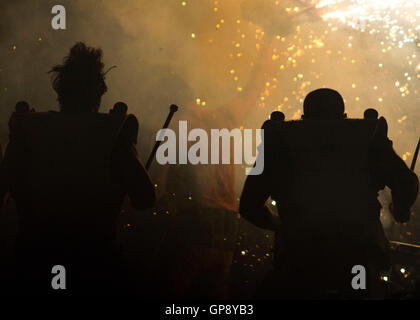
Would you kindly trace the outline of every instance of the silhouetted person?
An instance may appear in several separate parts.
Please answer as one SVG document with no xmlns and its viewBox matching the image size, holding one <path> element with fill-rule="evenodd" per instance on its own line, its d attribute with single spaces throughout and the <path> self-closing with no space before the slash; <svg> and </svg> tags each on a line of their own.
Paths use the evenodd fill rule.
<svg viewBox="0 0 420 320">
<path fill-rule="evenodd" d="M 118 267 L 120 251 L 116 233 L 116 223 L 123 199 L 127 193 L 133 207 L 140 210 L 153 206 L 155 200 L 154 187 L 137 156 L 134 146 L 124 137 L 124 117 L 98 113 L 102 95 L 106 92 L 101 50 L 88 47 L 82 43 L 76 43 L 61 65 L 53 66 L 53 87 L 57 94 L 61 112 L 29 113 L 11 128 L 10 140 L 0 172 L 0 199 L 9 189 L 16 202 L 20 230 L 16 244 L 18 290 L 23 293 L 40 290 L 51 290 L 51 270 L 54 265 L 61 265 L 66 268 L 67 290 L 86 294 L 93 293 L 109 293 L 108 289 L 112 289 Z"/>
<path fill-rule="evenodd" d="M 125 134 L 127 139 L 132 143 L 135 145 L 137 144 L 139 125 L 138 121 L 135 115 L 131 114 L 127 114 L 128 108 L 128 106 L 123 102 L 117 102 L 117 104 L 116 102 L 111 110 L 110 108 L 110 114 L 115 115 L 127 115 L 125 120 L 125 126 L 124 124 L 125 129 L 123 133 Z"/>
<path fill-rule="evenodd" d="M 366 109 L 364 113 L 364 119 L 370 120 L 374 120 L 378 119 L 379 113 L 378 115 L 378 111 L 372 108 L 368 108 L 370 109 Z"/>
<path fill-rule="evenodd" d="M 372 297 L 375 293 L 379 270 L 387 267 L 388 242 L 379 218 L 381 207 L 377 199 L 378 191 L 387 186 L 392 190 L 393 205 L 392 214 L 397 222 L 407 222 L 410 216 L 410 209 L 418 193 L 418 178 L 394 151 L 391 142 L 387 137 L 387 125 L 385 119 L 373 120 L 346 119 L 343 99 L 339 93 L 330 89 L 318 89 L 308 94 L 305 99 L 303 120 L 277 123 L 269 120 L 265 125 L 264 158 L 265 166 L 262 175 L 248 176 L 241 197 L 239 210 L 242 216 L 259 227 L 276 231 L 276 249 L 274 269 L 262 286 L 258 297 L 285 298 L 315 298 Z M 352 269 L 356 265 L 363 265 L 367 271 L 367 290 L 354 290 L 351 285 Z M 269 197 L 276 201 L 279 215 L 274 214 L 265 203 Z"/>
</svg>

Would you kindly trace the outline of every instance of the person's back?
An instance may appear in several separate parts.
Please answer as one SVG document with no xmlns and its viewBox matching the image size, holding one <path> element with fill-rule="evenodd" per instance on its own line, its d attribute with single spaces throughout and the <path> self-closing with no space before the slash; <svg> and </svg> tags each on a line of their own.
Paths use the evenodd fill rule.
<svg viewBox="0 0 420 320">
<path fill-rule="evenodd" d="M 66 269 L 69 289 L 93 291 L 109 286 L 117 267 L 119 251 L 116 232 L 116 221 L 124 197 L 127 193 L 135 209 L 144 209 L 152 206 L 155 198 L 153 185 L 138 158 L 134 147 L 125 137 L 124 116 L 113 116 L 97 112 L 102 94 L 106 91 L 100 50 L 89 48 L 79 42 L 72 49 L 64 64 L 53 69 L 57 74 L 53 85 L 58 94 L 61 112 L 29 113 L 17 121 L 11 129 L 10 140 L 1 170 L 1 192 L 10 191 L 16 202 L 19 221 L 19 233 L 16 246 L 17 265 L 23 279 L 29 283 L 25 289 L 32 290 L 51 290 L 51 270 L 54 265 L 63 265 Z M 79 78 L 85 78 L 86 82 L 79 86 Z"/>
<path fill-rule="evenodd" d="M 87 258 L 94 256 L 101 251 L 109 251 L 114 244 L 115 222 L 124 194 L 123 186 L 111 174 L 111 157 L 114 150 L 122 120 L 118 121 L 105 114 L 90 113 L 72 114 L 50 112 L 48 113 L 33 113 L 21 122 L 14 144 L 20 157 L 12 165 L 13 170 L 12 193 L 17 203 L 20 219 L 20 235 L 18 241 L 19 246 L 35 253 L 45 249 L 50 251 L 63 246 L 78 247 L 77 254 L 82 255 L 84 251 Z M 56 255 L 60 254 L 58 249 Z"/>
<path fill-rule="evenodd" d="M 305 287 L 317 286 L 319 282 L 332 288 L 347 280 L 352 266 L 358 264 L 367 266 L 383 258 L 386 242 L 379 219 L 380 206 L 377 200 L 377 191 L 371 184 L 369 172 L 369 138 L 373 135 L 375 123 L 362 120 L 305 120 L 285 122 L 273 132 L 267 134 L 278 140 L 285 161 L 276 164 L 289 173 L 273 175 L 283 187 L 273 186 L 270 197 L 279 204 L 279 210 L 283 223 L 282 234 L 284 251 L 276 255 L 276 266 L 300 278 Z"/>
</svg>

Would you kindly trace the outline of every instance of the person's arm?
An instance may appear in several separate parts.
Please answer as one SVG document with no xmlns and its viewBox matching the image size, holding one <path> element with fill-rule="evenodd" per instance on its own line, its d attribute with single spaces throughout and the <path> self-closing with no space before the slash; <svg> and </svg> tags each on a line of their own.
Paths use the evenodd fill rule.
<svg viewBox="0 0 420 320">
<path fill-rule="evenodd" d="M 269 207 L 266 206 L 266 202 L 273 188 L 273 180 L 278 173 L 276 168 L 281 164 L 278 160 L 279 154 L 271 143 L 265 143 L 261 151 L 265 153 L 263 158 L 264 164 L 264 169 L 262 173 L 258 175 L 248 175 L 241 195 L 239 207 L 239 213 L 247 220 L 258 227 L 271 230 L 277 230 L 281 223 L 279 216 L 272 212 Z"/>
<path fill-rule="evenodd" d="M 385 118 L 381 117 L 378 121 L 372 143 L 372 150 L 374 165 L 375 176 L 380 177 L 384 184 L 391 189 L 393 203 L 390 208 L 395 220 L 401 223 L 408 221 L 410 217 L 410 209 L 417 197 L 419 189 L 419 183 L 418 178 L 414 172 L 410 170 L 404 161 L 397 155 L 392 146 L 392 142 L 387 137 L 387 124 Z"/>
<path fill-rule="evenodd" d="M 139 124 L 137 119 L 133 114 L 129 114 L 126 119 L 125 124 L 123 129 L 129 140 L 131 142 L 136 146 L 138 138 Z"/>
<path fill-rule="evenodd" d="M 270 195 L 268 190 L 266 188 L 267 183 L 262 175 L 250 175 L 246 179 L 240 200 L 239 209 L 241 216 L 253 224 L 264 229 L 277 230 L 280 223 L 279 217 L 272 213 L 265 203 Z"/>
<path fill-rule="evenodd" d="M 114 160 L 123 186 L 129 197 L 131 205 L 137 210 L 143 210 L 154 206 L 156 198 L 154 186 L 147 172 L 141 162 L 138 156 L 134 145 L 125 139 L 120 138 L 117 144 L 114 155 Z"/>
<path fill-rule="evenodd" d="M 417 175 L 409 169 L 403 160 L 399 156 L 395 154 L 395 159 L 392 168 L 392 172 L 390 175 L 388 185 L 392 191 L 392 205 L 390 208 L 395 220 L 402 223 L 408 221 L 410 217 L 410 210 L 417 197 L 419 189 L 419 181 Z"/>
</svg>

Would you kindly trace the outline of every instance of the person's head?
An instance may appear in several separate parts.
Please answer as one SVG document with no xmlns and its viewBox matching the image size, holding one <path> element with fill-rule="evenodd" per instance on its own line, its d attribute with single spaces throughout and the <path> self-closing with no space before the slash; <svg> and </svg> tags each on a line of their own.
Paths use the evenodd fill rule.
<svg viewBox="0 0 420 320">
<path fill-rule="evenodd" d="M 285 116 L 283 112 L 277 111 L 275 111 L 271 113 L 270 118 L 272 120 L 276 121 L 281 122 L 285 120 Z"/>
<path fill-rule="evenodd" d="M 54 73 L 53 80 L 53 89 L 56 91 L 61 111 L 70 112 L 97 112 L 100 105 L 102 95 L 107 91 L 107 87 L 105 83 L 105 74 L 103 70 L 104 66 L 102 59 L 102 50 L 98 48 L 87 47 L 84 43 L 78 41 L 70 50 L 70 54 L 63 59 L 63 64 L 54 66 L 50 72 Z"/>
<path fill-rule="evenodd" d="M 379 115 L 377 110 L 376 110 L 372 108 L 368 108 L 370 109 L 366 109 L 364 113 L 364 119 L 371 120 L 377 120 Z"/>
<path fill-rule="evenodd" d="M 30 107 L 28 103 L 25 101 L 20 101 L 16 103 L 15 107 L 15 111 L 19 113 L 23 113 L 28 112 L 30 111 Z"/>
<path fill-rule="evenodd" d="M 114 104 L 113 109 L 110 110 L 110 113 L 115 114 L 126 114 L 128 110 L 128 106 L 123 102 L 118 102 Z"/>
<path fill-rule="evenodd" d="M 312 91 L 305 98 L 303 106 L 304 112 L 303 119 L 333 120 L 342 119 L 346 117 L 344 104 L 344 101 L 341 95 L 336 91 L 332 89 L 323 88 Z"/>
</svg>

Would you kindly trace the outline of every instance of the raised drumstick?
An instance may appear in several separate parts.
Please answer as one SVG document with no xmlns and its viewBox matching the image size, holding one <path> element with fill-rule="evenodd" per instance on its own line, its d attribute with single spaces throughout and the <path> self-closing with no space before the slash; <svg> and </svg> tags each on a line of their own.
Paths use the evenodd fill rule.
<svg viewBox="0 0 420 320">
<path fill-rule="evenodd" d="M 146 169 L 147 171 L 152 163 L 158 148 L 159 148 L 161 141 L 156 141 L 156 142 L 148 159 L 145 167 Z M 170 107 L 170 111 L 164 124 L 162 128 L 162 129 L 166 129 L 168 126 L 174 114 L 178 109 L 178 106 L 174 104 L 173 103 Z"/>
</svg>

